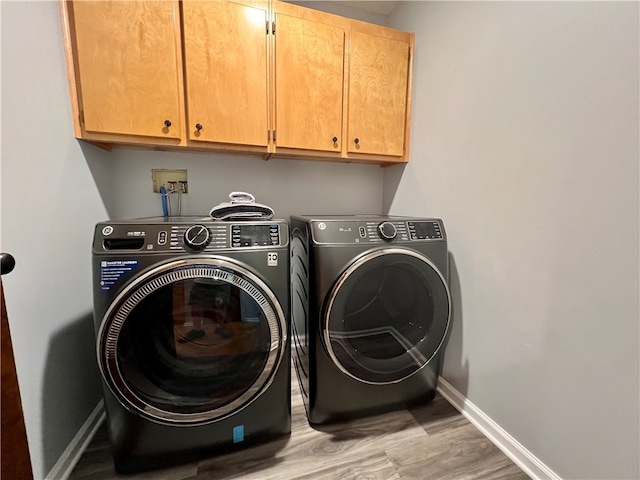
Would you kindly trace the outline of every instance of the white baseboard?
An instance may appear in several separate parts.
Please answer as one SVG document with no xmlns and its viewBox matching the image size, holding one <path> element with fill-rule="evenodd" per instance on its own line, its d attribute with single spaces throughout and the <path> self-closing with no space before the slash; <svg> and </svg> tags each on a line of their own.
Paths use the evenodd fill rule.
<svg viewBox="0 0 640 480">
<path fill-rule="evenodd" d="M 561 477 L 556 474 L 481 410 L 465 397 L 443 378 L 439 377 L 438 392 L 458 410 L 477 428 L 508 457 L 529 476 L 534 479 L 561 480 Z"/>
<path fill-rule="evenodd" d="M 101 400 L 79 430 L 60 457 L 50 472 L 46 475 L 45 480 L 67 480 L 80 458 L 106 417 L 103 400 Z"/>
</svg>

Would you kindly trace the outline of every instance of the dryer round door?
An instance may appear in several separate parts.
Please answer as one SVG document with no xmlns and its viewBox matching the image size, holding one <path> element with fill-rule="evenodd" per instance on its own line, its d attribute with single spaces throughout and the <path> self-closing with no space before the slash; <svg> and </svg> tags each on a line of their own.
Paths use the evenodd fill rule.
<svg viewBox="0 0 640 480">
<path fill-rule="evenodd" d="M 431 361 L 443 345 L 450 321 L 450 296 L 445 278 L 428 258 L 412 250 L 397 248 L 390 248 L 371 251 L 359 257 L 341 273 L 326 298 L 322 323 L 324 344 L 332 360 L 341 371 L 364 383 L 377 384 L 396 383 L 416 373 Z"/>
<path fill-rule="evenodd" d="M 255 274 L 228 258 L 209 256 L 168 262 L 150 270 L 136 279 L 119 294 L 105 315 L 98 334 L 98 361 L 105 382 L 121 403 L 131 411 L 158 423 L 174 425 L 194 425 L 210 423 L 228 416 L 247 406 L 269 386 L 286 350 L 286 322 L 282 307 L 267 285 Z"/>
</svg>

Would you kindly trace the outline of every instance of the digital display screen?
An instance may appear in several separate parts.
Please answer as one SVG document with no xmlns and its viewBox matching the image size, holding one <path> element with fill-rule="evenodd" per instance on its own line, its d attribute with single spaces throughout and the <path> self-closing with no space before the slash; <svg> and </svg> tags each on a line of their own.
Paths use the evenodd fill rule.
<svg viewBox="0 0 640 480">
<path fill-rule="evenodd" d="M 232 229 L 232 241 L 234 246 L 248 247 L 251 246 L 262 246 L 277 245 L 279 242 L 279 236 L 277 226 L 265 225 L 234 225 Z"/>
<path fill-rule="evenodd" d="M 257 225 L 248 225 L 246 226 L 240 226 L 240 239 L 242 245 L 271 245 L 269 226 Z"/>
<path fill-rule="evenodd" d="M 417 239 L 431 239 L 442 238 L 440 228 L 437 222 L 410 222 L 409 227 L 411 234 L 412 238 Z"/>
</svg>

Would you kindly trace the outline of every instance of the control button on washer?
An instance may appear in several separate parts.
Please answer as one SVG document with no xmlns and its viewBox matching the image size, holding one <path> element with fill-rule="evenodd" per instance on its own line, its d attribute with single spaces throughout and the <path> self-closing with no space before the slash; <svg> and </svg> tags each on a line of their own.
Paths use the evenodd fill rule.
<svg viewBox="0 0 640 480">
<path fill-rule="evenodd" d="M 378 232 L 381 238 L 386 241 L 390 241 L 396 238 L 397 232 L 395 225 L 390 222 L 381 222 L 378 227 Z"/>
</svg>

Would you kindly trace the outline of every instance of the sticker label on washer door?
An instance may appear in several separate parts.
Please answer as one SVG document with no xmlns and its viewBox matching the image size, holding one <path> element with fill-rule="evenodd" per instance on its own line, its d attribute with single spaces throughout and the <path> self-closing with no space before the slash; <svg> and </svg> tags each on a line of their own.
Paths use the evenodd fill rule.
<svg viewBox="0 0 640 480">
<path fill-rule="evenodd" d="M 233 426 L 232 436 L 233 434 L 233 443 L 239 443 L 244 441 L 245 435 L 244 429 L 244 425 Z"/>
<path fill-rule="evenodd" d="M 268 252 L 267 257 L 267 266 L 278 266 L 278 253 L 276 252 Z"/>
<path fill-rule="evenodd" d="M 100 284 L 102 292 L 107 292 L 121 279 L 130 273 L 139 266 L 139 260 L 114 260 L 112 261 L 102 261 L 100 265 Z"/>
</svg>

